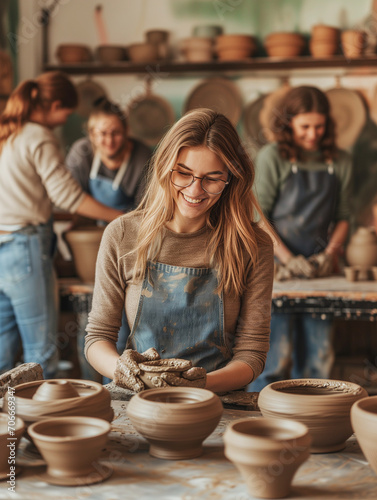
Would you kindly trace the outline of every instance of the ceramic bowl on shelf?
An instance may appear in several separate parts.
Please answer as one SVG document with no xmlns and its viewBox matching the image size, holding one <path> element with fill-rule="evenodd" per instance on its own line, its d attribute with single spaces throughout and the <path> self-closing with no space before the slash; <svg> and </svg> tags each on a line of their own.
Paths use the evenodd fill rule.
<svg viewBox="0 0 377 500">
<path fill-rule="evenodd" d="M 313 25 L 311 31 L 311 39 L 317 41 L 321 41 L 323 42 L 339 44 L 340 30 L 339 28 L 323 24 Z"/>
<path fill-rule="evenodd" d="M 325 58 L 335 56 L 338 50 L 338 44 L 331 41 L 330 42 L 326 41 L 318 40 L 311 39 L 309 43 L 309 47 L 312 57 L 317 58 Z"/>
<path fill-rule="evenodd" d="M 366 43 L 366 36 L 364 31 L 358 30 L 346 30 L 341 32 L 341 43 L 344 55 L 348 58 L 355 58 L 359 57 L 363 54 Z"/>
<path fill-rule="evenodd" d="M 259 395 L 258 404 L 263 416 L 274 418 L 287 418 L 296 420 L 305 424 L 308 428 L 313 440 L 311 448 L 312 453 L 322 453 L 338 451 L 344 448 L 346 440 L 352 435 L 352 430 L 350 418 L 350 411 L 353 403 L 367 395 L 366 390 L 357 384 L 344 381 L 325 379 L 292 379 L 273 383 L 263 388 Z"/>
<path fill-rule="evenodd" d="M 102 481 L 111 475 L 111 469 L 97 463 L 101 451 L 106 445 L 111 427 L 110 423 L 98 418 L 82 417 L 61 417 L 57 418 L 44 419 L 31 425 L 27 430 L 47 464 L 47 469 L 44 479 L 52 484 L 69 485 L 78 485 L 89 484 Z"/>
<path fill-rule="evenodd" d="M 373 470 L 377 475 L 377 396 L 372 396 L 361 399 L 354 403 L 351 409 L 351 419 L 352 427 L 355 433 L 356 437 L 363 452 Z"/>
<path fill-rule="evenodd" d="M 275 57 L 286 58 L 299 56 L 303 52 L 305 45 L 305 41 L 304 37 L 300 34 L 296 33 L 285 32 L 272 33 L 267 36 L 264 41 L 264 45 L 267 53 L 269 57 Z"/>
<path fill-rule="evenodd" d="M 312 441 L 307 427 L 303 424 L 294 420 L 259 417 L 253 418 L 248 417 L 230 423 L 224 432 L 225 455 L 237 468 L 245 481 L 250 494 L 254 497 L 261 498 L 280 498 L 288 496 L 292 480 L 298 468 L 309 456 L 309 448 Z"/>
<path fill-rule="evenodd" d="M 135 428 L 150 444 L 149 454 L 158 458 L 173 460 L 181 460 L 194 458 L 202 454 L 202 443 L 215 429 L 221 417 L 223 410 L 220 398 L 212 392 L 201 388 L 182 387 L 178 388 L 171 387 L 159 389 L 149 389 L 132 396 L 127 408 L 127 415 Z"/>
<path fill-rule="evenodd" d="M 62 44 L 57 47 L 56 56 L 61 63 L 76 63 L 87 62 L 92 60 L 92 54 L 90 49 L 88 46 L 79 44 Z"/>
<path fill-rule="evenodd" d="M 96 52 L 96 59 L 104 63 L 108 63 L 126 60 L 127 58 L 127 50 L 125 46 L 107 45 L 102 45 L 97 47 Z"/>
<path fill-rule="evenodd" d="M 159 59 L 159 53 L 157 45 L 151 43 L 145 42 L 147 43 L 140 43 L 132 44 L 128 46 L 128 51 L 129 57 L 131 61 L 139 63 L 146 62 L 153 62 Z"/>
</svg>

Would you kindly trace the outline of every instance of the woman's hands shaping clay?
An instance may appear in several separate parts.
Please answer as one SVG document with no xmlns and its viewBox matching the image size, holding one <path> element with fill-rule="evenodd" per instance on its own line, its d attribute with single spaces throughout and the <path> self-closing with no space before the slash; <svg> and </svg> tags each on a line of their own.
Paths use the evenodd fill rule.
<svg viewBox="0 0 377 500">
<path fill-rule="evenodd" d="M 160 360 L 160 356 L 154 347 L 142 353 L 127 348 L 119 358 L 114 375 L 114 381 L 116 385 L 127 388 L 135 392 L 140 392 L 146 388 L 145 384 L 142 379 L 145 370 L 151 370 L 147 378 L 149 387 L 158 387 L 180 386 L 199 387 L 204 388 L 206 383 L 206 370 L 201 367 L 192 367 L 191 361 L 174 359 L 169 360 L 161 360 L 161 365 L 156 367 L 155 363 L 148 364 L 148 362 Z"/>
</svg>

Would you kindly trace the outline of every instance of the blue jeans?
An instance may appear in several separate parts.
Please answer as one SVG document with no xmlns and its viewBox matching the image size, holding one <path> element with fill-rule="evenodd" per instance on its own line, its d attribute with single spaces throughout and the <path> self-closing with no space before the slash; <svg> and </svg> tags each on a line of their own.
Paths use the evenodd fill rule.
<svg viewBox="0 0 377 500">
<path fill-rule="evenodd" d="M 273 313 L 271 319 L 270 349 L 268 353 L 264 370 L 258 378 L 248 386 L 247 390 L 258 392 L 270 383 L 291 378 L 329 378 L 334 358 L 333 354 L 331 333 L 332 329 L 332 320 L 315 318 L 308 314 L 279 314 Z"/>
<path fill-rule="evenodd" d="M 55 279 L 52 256 L 53 232 L 50 224 L 35 226 L 30 226 L 17 232 L 0 235 L 0 373 L 14 368 L 15 358 L 22 342 L 24 362 L 32 362 L 39 363 L 42 367 L 45 378 L 52 378 L 56 371 L 58 360 L 58 353 L 56 344 L 57 326 L 57 302 L 55 294 Z"/>
</svg>

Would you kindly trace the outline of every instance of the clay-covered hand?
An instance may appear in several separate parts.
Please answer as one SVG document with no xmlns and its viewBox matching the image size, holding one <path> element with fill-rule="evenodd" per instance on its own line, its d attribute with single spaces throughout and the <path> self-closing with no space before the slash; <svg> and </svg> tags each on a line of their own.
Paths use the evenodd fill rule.
<svg viewBox="0 0 377 500">
<path fill-rule="evenodd" d="M 316 275 L 316 271 L 315 266 L 311 263 L 302 255 L 298 255 L 290 258 L 290 259 L 286 265 L 286 268 L 291 272 L 294 277 L 305 278 L 314 278 Z"/>
<path fill-rule="evenodd" d="M 153 377 L 151 381 L 155 387 L 166 387 L 173 386 L 175 387 L 180 386 L 193 387 L 204 388 L 206 384 L 206 370 L 201 367 L 193 367 L 183 372 L 181 377 L 176 376 L 173 372 L 164 372 Z"/>
<path fill-rule="evenodd" d="M 114 379 L 115 384 L 121 387 L 127 388 L 135 392 L 140 392 L 144 390 L 145 386 L 139 376 L 141 371 L 137 363 L 161 359 L 155 348 L 150 348 L 142 353 L 140 353 L 132 349 L 126 349 L 117 361 L 116 369 L 114 373 Z"/>
<path fill-rule="evenodd" d="M 333 273 L 334 269 L 333 262 L 333 256 L 324 252 L 312 256 L 307 260 L 312 264 L 313 264 L 316 270 L 316 277 L 324 277 L 329 276 Z"/>
<path fill-rule="evenodd" d="M 283 281 L 291 279 L 294 277 L 293 273 L 282 264 L 275 262 L 274 271 L 274 279 L 277 281 Z"/>
</svg>

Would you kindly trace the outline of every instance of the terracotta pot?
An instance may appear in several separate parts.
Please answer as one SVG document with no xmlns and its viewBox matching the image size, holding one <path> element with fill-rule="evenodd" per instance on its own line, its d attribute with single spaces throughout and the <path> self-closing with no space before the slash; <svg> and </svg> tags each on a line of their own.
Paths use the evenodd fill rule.
<svg viewBox="0 0 377 500">
<path fill-rule="evenodd" d="M 60 44 L 57 49 L 56 56 L 61 63 L 74 63 L 87 62 L 92 60 L 92 56 L 90 48 L 84 45 L 76 44 Z"/>
<path fill-rule="evenodd" d="M 138 44 L 133 44 L 128 47 L 128 52 L 130 60 L 134 62 L 152 62 L 158 60 L 159 57 L 158 48 L 156 45 L 149 43 L 136 43 Z"/>
<path fill-rule="evenodd" d="M 262 389 L 259 396 L 258 403 L 263 416 L 275 418 L 290 418 L 304 423 L 308 428 L 313 440 L 310 452 L 317 453 L 322 453 L 338 451 L 344 448 L 346 440 L 352 435 L 352 429 L 350 419 L 350 410 L 353 403 L 367 395 L 367 391 L 357 384 L 344 381 L 321 379 L 295 379 L 275 382 Z"/>
<path fill-rule="evenodd" d="M 225 455 L 237 467 L 246 483 L 249 492 L 253 497 L 264 498 L 281 498 L 288 495 L 293 477 L 299 467 L 309 456 L 309 449 L 311 438 L 307 427 L 297 421 L 285 419 L 273 419 L 261 417 L 237 420 L 228 425 L 224 435 Z"/>
<path fill-rule="evenodd" d="M 0 413 L 0 451 L 1 449 L 0 458 L 0 480 L 10 478 L 6 475 L 11 472 L 11 467 L 16 467 L 14 460 L 15 460 L 18 447 L 22 436 L 26 428 L 25 424 L 21 418 L 13 416 L 13 413 L 17 413 L 17 408 L 12 407 L 12 411 L 4 413 Z M 12 463 L 7 463 L 9 458 Z M 14 434 L 10 435 L 10 429 Z M 14 472 L 17 473 L 17 467 Z"/>
<path fill-rule="evenodd" d="M 311 32 L 311 39 L 317 41 L 321 41 L 331 43 L 339 44 L 339 40 L 340 32 L 339 28 L 321 24 L 312 26 Z"/>
<path fill-rule="evenodd" d="M 71 479 L 84 478 L 99 471 L 95 466 L 101 451 L 106 445 L 111 427 L 109 423 L 101 419 L 85 417 L 62 417 L 60 418 L 45 419 L 30 425 L 28 431 L 34 442 L 47 464 L 47 474 L 51 479 L 56 478 L 58 483 L 66 478 Z"/>
<path fill-rule="evenodd" d="M 337 53 L 338 49 L 338 44 L 331 41 L 319 41 L 311 39 L 309 43 L 310 52 L 313 57 L 318 58 L 322 58 L 331 57 Z"/>
<path fill-rule="evenodd" d="M 150 389 L 137 394 L 131 398 L 127 408 L 127 413 L 133 426 L 150 444 L 149 453 L 153 456 L 164 459 L 173 460 L 181 460 L 194 458 L 202 454 L 202 442 L 213 432 L 219 421 L 223 411 L 222 403 L 218 396 L 205 389 L 184 387 L 180 388 Z"/>
<path fill-rule="evenodd" d="M 249 49 L 235 49 L 229 48 L 231 49 L 218 49 L 217 52 L 217 56 L 219 60 L 227 60 L 231 61 L 242 60 L 249 58 L 252 55 Z"/>
<path fill-rule="evenodd" d="M 78 275 L 83 282 L 90 284 L 94 284 L 96 260 L 99 248 L 104 229 L 103 227 L 91 226 L 84 226 L 78 227 L 64 233 L 63 237 L 66 241 L 72 253 L 75 266 Z"/>
<path fill-rule="evenodd" d="M 96 58 L 100 61 L 104 63 L 115 62 L 125 60 L 127 59 L 127 51 L 126 47 L 121 46 L 109 45 L 102 45 L 97 47 L 96 52 Z"/>
<path fill-rule="evenodd" d="M 275 44 L 270 45 L 265 44 L 266 51 L 269 57 L 273 57 L 286 58 L 295 57 L 299 56 L 302 52 L 303 48 L 301 45 L 291 44 Z"/>
<path fill-rule="evenodd" d="M 377 396 L 370 396 L 355 402 L 351 409 L 351 418 L 352 426 L 361 449 L 373 470 L 377 474 L 377 405 Z"/>
<path fill-rule="evenodd" d="M 341 33 L 341 41 L 343 52 L 346 57 L 353 58 L 359 57 L 363 54 L 366 43 L 366 37 L 364 32 L 360 30 L 346 30 Z"/>
<path fill-rule="evenodd" d="M 373 229 L 368 227 L 359 227 L 356 232 L 352 236 L 346 249 L 346 257 L 347 261 L 350 266 L 355 266 L 359 268 L 359 279 L 369 279 L 367 274 L 369 269 L 377 265 L 377 236 Z"/>
<path fill-rule="evenodd" d="M 155 388 L 156 386 L 152 383 L 152 379 L 157 375 L 163 373 L 170 372 L 174 374 L 175 376 L 180 377 L 184 371 L 186 371 L 192 367 L 191 361 L 182 359 L 170 358 L 168 359 L 163 359 L 152 361 L 148 361 L 138 364 L 141 371 L 140 376 L 141 380 L 143 381 L 147 388 Z"/>
<path fill-rule="evenodd" d="M 145 34 L 146 39 L 148 43 L 155 44 L 164 43 L 168 41 L 170 32 L 166 30 L 161 30 L 155 29 L 153 30 L 148 30 Z"/>
<path fill-rule="evenodd" d="M 256 43 L 254 37 L 249 35 L 239 35 L 233 34 L 235 35 L 221 35 L 216 38 L 216 45 L 217 49 L 240 49 L 252 51 L 256 48 Z"/>
<path fill-rule="evenodd" d="M 91 381 L 71 379 L 52 379 L 47 381 L 41 380 L 21 384 L 16 386 L 14 394 L 17 413 L 24 421 L 27 426 L 34 422 L 46 418 L 65 416 L 84 416 L 101 418 L 110 422 L 112 420 L 114 413 L 111 407 L 111 400 L 110 393 L 101 384 Z M 4 412 L 8 411 L 8 393 L 4 398 Z M 72 388 L 79 396 L 69 397 L 65 397 Z M 61 399 L 62 391 L 63 386 L 65 394 Z M 64 382 L 68 384 L 61 384 Z"/>
<path fill-rule="evenodd" d="M 191 49 L 187 49 L 184 53 L 185 57 L 186 60 L 192 62 L 207 62 L 212 60 L 213 58 L 213 54 L 212 49 L 206 50 Z"/>
<path fill-rule="evenodd" d="M 183 39 L 181 42 L 181 48 L 183 51 L 188 50 L 212 50 L 213 46 L 213 41 L 211 38 L 207 37 L 191 37 L 189 38 Z"/>
</svg>

